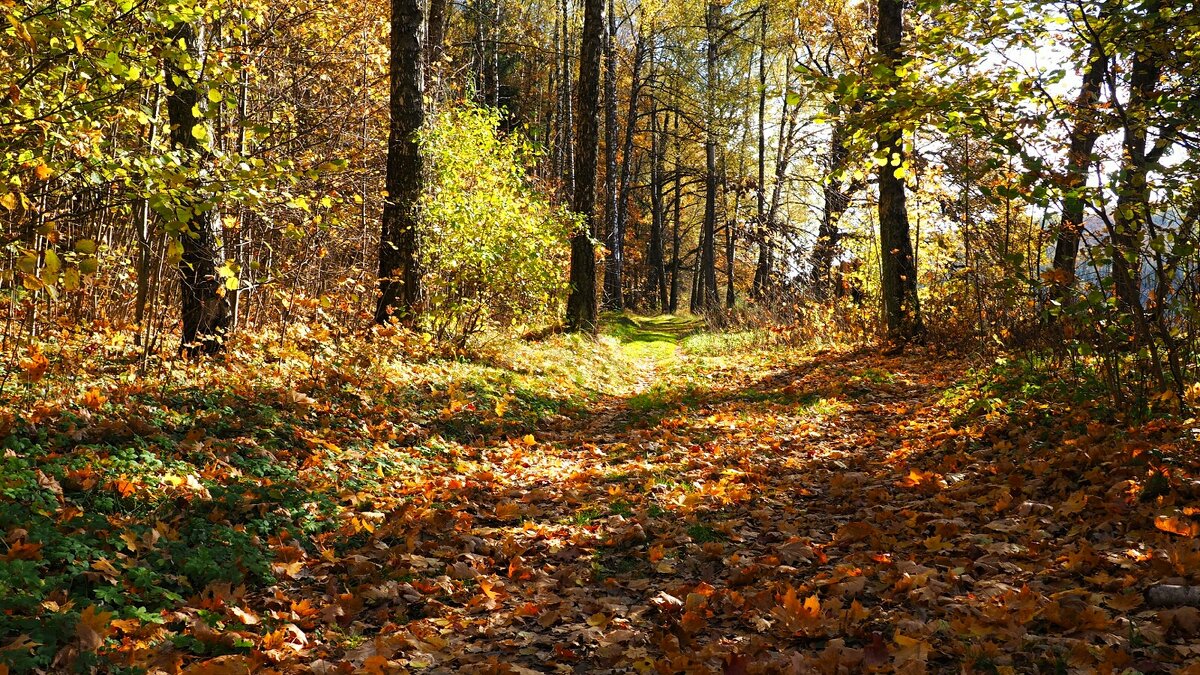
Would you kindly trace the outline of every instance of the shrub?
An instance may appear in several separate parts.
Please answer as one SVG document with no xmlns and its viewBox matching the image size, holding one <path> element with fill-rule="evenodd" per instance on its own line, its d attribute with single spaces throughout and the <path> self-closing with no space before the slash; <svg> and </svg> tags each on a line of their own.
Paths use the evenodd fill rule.
<svg viewBox="0 0 1200 675">
<path fill-rule="evenodd" d="M 547 190 L 527 172 L 538 156 L 532 145 L 518 134 L 501 134 L 498 112 L 464 104 L 436 113 L 422 133 L 422 146 L 429 163 L 430 188 L 423 206 L 423 263 L 426 273 L 426 323 L 436 340 L 462 346 L 471 336 L 486 328 L 505 328 L 533 324 L 558 314 L 567 288 L 565 269 L 569 255 L 568 236 L 577 221 L 565 208 L 553 204 Z"/>
</svg>

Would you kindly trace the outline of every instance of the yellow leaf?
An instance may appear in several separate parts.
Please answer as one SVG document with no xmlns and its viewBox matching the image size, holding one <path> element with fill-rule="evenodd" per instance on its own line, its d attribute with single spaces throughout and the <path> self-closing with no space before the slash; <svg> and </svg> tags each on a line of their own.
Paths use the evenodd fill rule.
<svg viewBox="0 0 1200 675">
<path fill-rule="evenodd" d="M 83 610 L 76 628 L 76 634 L 80 641 L 82 647 L 87 651 L 96 651 L 103 643 L 105 639 L 112 630 L 111 623 L 114 613 L 99 611 L 93 604 Z"/>
<path fill-rule="evenodd" d="M 38 256 L 36 252 L 32 251 L 26 251 L 17 261 L 17 269 L 27 274 L 33 274 L 36 272 L 38 261 Z"/>
<path fill-rule="evenodd" d="M 107 401 L 107 397 L 102 394 L 98 388 L 92 388 L 85 393 L 82 399 L 83 404 L 90 409 L 97 410 Z"/>
<path fill-rule="evenodd" d="M 36 48 L 36 43 L 22 22 L 13 15 L 9 13 L 6 17 L 14 30 L 14 34 L 25 43 L 28 48 L 32 51 Z"/>
<path fill-rule="evenodd" d="M 8 193 L 0 197 L 0 205 L 4 206 L 8 210 L 15 210 L 17 202 L 17 197 L 15 193 Z"/>
<path fill-rule="evenodd" d="M 23 378 L 30 382 L 36 382 L 40 381 L 47 371 L 49 367 L 49 362 L 37 345 L 30 346 L 28 358 L 19 364 L 23 372 Z"/>
</svg>

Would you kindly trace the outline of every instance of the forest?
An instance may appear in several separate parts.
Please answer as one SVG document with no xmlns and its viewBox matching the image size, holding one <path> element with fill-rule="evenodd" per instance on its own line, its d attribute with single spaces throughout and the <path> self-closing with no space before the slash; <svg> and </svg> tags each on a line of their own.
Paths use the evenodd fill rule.
<svg viewBox="0 0 1200 675">
<path fill-rule="evenodd" d="M 0 405 L 0 673 L 163 675 L 470 673 L 1200 673 L 1200 2 L 1170 0 L 0 0 Z"/>
</svg>

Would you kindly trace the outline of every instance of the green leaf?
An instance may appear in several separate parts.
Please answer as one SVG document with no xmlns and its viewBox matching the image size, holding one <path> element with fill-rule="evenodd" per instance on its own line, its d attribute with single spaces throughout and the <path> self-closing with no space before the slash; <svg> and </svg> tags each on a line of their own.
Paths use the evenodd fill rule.
<svg viewBox="0 0 1200 675">
<path fill-rule="evenodd" d="M 61 260 L 54 250 L 46 250 L 44 254 L 44 269 L 46 274 L 52 276 L 57 275 L 61 267 Z"/>
<path fill-rule="evenodd" d="M 169 240 L 167 250 L 167 259 L 169 263 L 176 264 L 182 259 L 183 251 L 183 245 L 180 239 L 176 237 L 174 237 Z"/>
</svg>

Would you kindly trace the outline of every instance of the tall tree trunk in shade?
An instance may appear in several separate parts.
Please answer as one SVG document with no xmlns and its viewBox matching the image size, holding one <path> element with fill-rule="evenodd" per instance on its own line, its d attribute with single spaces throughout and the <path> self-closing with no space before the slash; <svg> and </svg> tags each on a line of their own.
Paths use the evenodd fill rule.
<svg viewBox="0 0 1200 675">
<path fill-rule="evenodd" d="M 484 67 L 486 92 L 485 98 L 487 105 L 495 108 L 500 106 L 500 75 L 499 54 L 500 48 L 499 35 L 501 18 L 500 7 L 500 0 L 492 0 L 488 6 L 489 19 L 487 28 L 486 63 Z"/>
<path fill-rule="evenodd" d="M 1113 218 L 1114 224 L 1110 237 L 1114 249 L 1112 269 L 1116 296 L 1121 310 L 1133 316 L 1137 324 L 1142 324 L 1142 247 L 1144 242 L 1146 225 L 1151 218 L 1147 180 L 1148 167 L 1147 146 L 1149 106 L 1154 99 L 1161 68 L 1150 53 L 1135 53 L 1129 76 L 1129 98 L 1123 109 L 1122 160 L 1117 188 L 1117 205 Z M 1152 0 L 1146 4 L 1148 9 L 1157 8 L 1157 3 Z"/>
<path fill-rule="evenodd" d="M 831 130 L 826 181 L 823 187 L 823 208 L 816 241 L 811 254 L 811 278 L 813 294 L 819 301 L 830 298 L 831 268 L 843 237 L 839 224 L 841 216 L 848 208 L 851 195 L 863 186 L 861 181 L 853 181 L 844 192 L 841 186 L 842 180 L 841 173 L 845 169 L 848 158 L 848 152 L 845 146 L 843 123 L 839 121 L 834 124 Z"/>
<path fill-rule="evenodd" d="M 561 141 L 564 148 L 563 167 L 564 171 L 563 182 L 563 195 L 573 201 L 575 193 L 575 154 L 576 138 L 575 121 L 573 104 L 574 100 L 572 83 L 573 77 L 572 73 L 571 54 L 572 43 L 570 37 L 570 0 L 562 0 L 560 9 L 561 43 L 560 75 L 563 137 Z"/>
<path fill-rule="evenodd" d="M 637 35 L 630 75 L 630 90 L 621 153 L 621 159 L 617 189 L 615 242 L 617 247 L 617 263 L 616 276 L 612 282 L 619 297 L 623 283 L 624 253 L 624 241 L 628 223 L 630 182 L 633 174 L 632 161 L 634 154 L 634 137 L 637 131 L 638 107 L 640 93 L 643 83 L 641 77 L 642 63 L 645 56 L 646 42 L 643 37 Z"/>
<path fill-rule="evenodd" d="M 425 54 L 426 58 L 425 63 L 427 75 L 432 75 L 443 57 L 447 19 L 448 0 L 429 0 L 428 13 L 428 28 L 426 37 Z"/>
<path fill-rule="evenodd" d="M 391 0 L 389 135 L 386 172 L 386 197 L 383 210 L 378 269 L 380 293 L 375 313 L 376 322 L 385 324 L 394 313 L 405 323 L 412 324 L 419 318 L 422 295 L 418 217 L 419 203 L 425 187 L 425 175 L 417 135 L 424 122 L 424 91 L 422 35 L 422 0 Z"/>
<path fill-rule="evenodd" d="M 603 49 L 605 0 L 585 0 L 583 30 L 581 36 L 576 124 L 577 130 L 573 209 L 583 217 L 581 228 L 572 238 L 570 270 L 570 289 L 567 305 L 567 326 L 572 331 L 595 332 L 597 325 L 596 266 L 593 238 L 596 231 L 596 180 L 599 139 L 599 99 L 601 64 Z"/>
<path fill-rule="evenodd" d="M 733 213 L 726 216 L 725 241 L 726 285 L 725 302 L 727 308 L 732 309 L 736 301 L 735 278 L 735 260 L 736 226 L 737 219 L 740 208 L 740 189 L 735 196 Z M 723 174 L 722 185 L 722 194 L 725 194 L 727 178 Z"/>
<path fill-rule="evenodd" d="M 700 236 L 696 287 L 693 293 L 691 308 L 693 313 L 701 314 L 718 309 L 720 305 L 715 272 L 717 206 L 719 179 L 717 171 L 717 144 L 716 115 L 713 109 L 717 74 L 718 44 L 718 15 L 722 9 L 711 1 L 706 9 L 706 54 L 705 65 L 707 106 L 706 104 L 705 155 L 706 182 L 705 189 L 705 209 Z"/>
<path fill-rule="evenodd" d="M 182 332 L 181 351 L 189 356 L 218 353 L 223 347 L 223 340 L 230 323 L 230 305 L 224 285 L 216 270 L 225 263 L 219 214 L 215 204 L 198 201 L 188 206 L 189 218 L 183 225 L 180 237 L 182 252 L 179 264 L 181 296 Z M 205 45 L 203 36 L 193 25 L 181 23 L 171 31 L 172 42 L 184 51 L 183 58 L 169 59 L 165 81 L 168 91 L 166 104 L 170 126 L 170 138 L 174 147 L 194 153 L 202 162 L 212 156 L 202 140 L 210 136 L 203 114 L 207 99 L 199 95 L 198 84 L 199 74 L 192 74 L 184 63 L 199 64 L 205 60 Z"/>
<path fill-rule="evenodd" d="M 664 251 L 664 229 L 665 217 L 663 163 L 665 140 L 664 135 L 665 119 L 660 121 L 658 97 L 651 96 L 651 140 L 650 177 L 651 224 L 647 254 L 648 274 L 646 294 L 650 307 L 665 312 L 669 303 Z M 651 64 L 653 68 L 655 51 L 651 46 Z"/>
<path fill-rule="evenodd" d="M 903 162 L 903 134 L 900 126 L 890 113 L 880 120 L 877 141 L 879 150 L 888 160 L 879 170 L 878 176 L 881 271 L 881 290 L 888 339 L 902 343 L 923 341 L 925 330 L 922 322 L 917 294 L 916 263 L 912 246 L 906 202 L 904 177 L 896 175 Z M 878 12 L 876 41 L 879 63 L 888 69 L 890 81 L 896 81 L 892 73 L 902 60 L 903 0 L 878 0 Z"/>
<path fill-rule="evenodd" d="M 1068 301 L 1075 278 L 1078 251 L 1086 203 L 1081 192 L 1085 186 L 1092 163 L 1092 154 L 1100 133 L 1096 107 L 1108 68 L 1108 59 L 1101 44 L 1093 43 L 1079 93 L 1075 103 L 1075 123 L 1070 133 L 1064 191 L 1063 210 L 1054 250 L 1052 290 L 1054 299 L 1063 305 Z"/>
<path fill-rule="evenodd" d="M 623 307 L 621 283 L 623 243 L 618 221 L 619 205 L 617 155 L 618 136 L 616 79 L 617 75 L 615 42 L 616 38 L 616 23 L 614 0 L 607 0 L 608 21 L 605 38 L 604 69 L 605 176 L 605 210 L 604 217 L 605 255 L 602 303 L 605 308 L 618 310 Z"/>
<path fill-rule="evenodd" d="M 755 224 L 758 241 L 758 257 L 750 296 L 758 302 L 767 299 L 771 274 L 770 236 L 766 221 L 765 192 L 766 140 L 765 124 L 767 91 L 766 60 L 766 46 L 768 22 L 768 6 L 765 2 L 759 6 L 760 18 L 758 79 L 759 89 L 757 119 L 757 178 Z"/>
<path fill-rule="evenodd" d="M 680 233 L 682 198 L 682 186 L 681 143 L 679 133 L 679 115 L 677 110 L 672 113 L 672 134 L 674 141 L 674 190 L 672 224 L 672 242 L 670 291 L 668 311 L 673 314 L 678 311 L 680 283 L 679 275 L 681 262 L 680 255 L 681 237 Z"/>
</svg>

